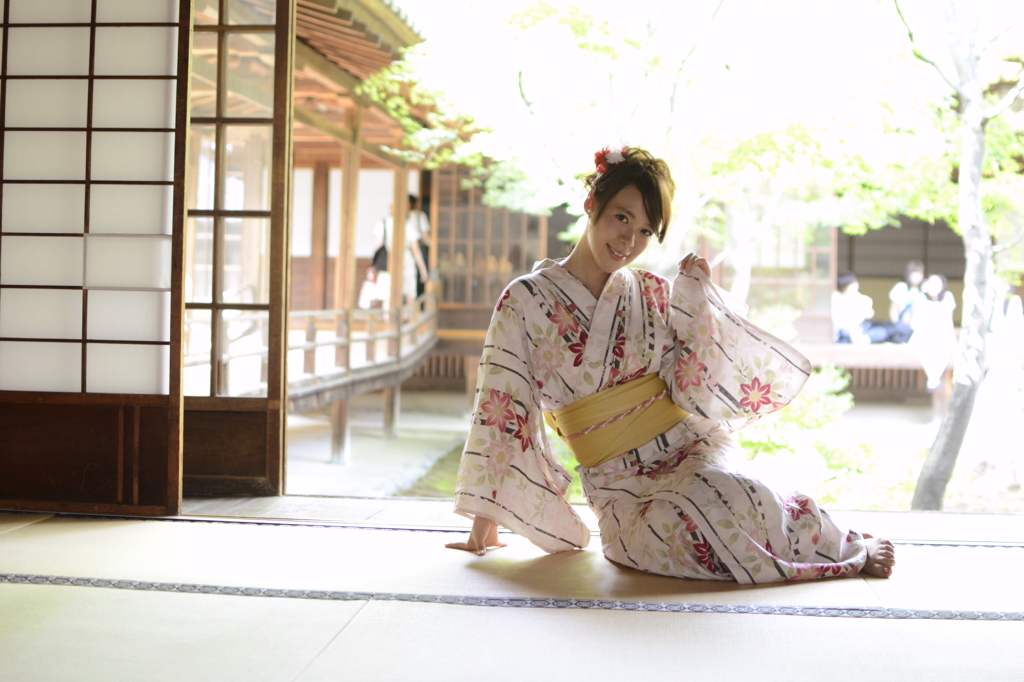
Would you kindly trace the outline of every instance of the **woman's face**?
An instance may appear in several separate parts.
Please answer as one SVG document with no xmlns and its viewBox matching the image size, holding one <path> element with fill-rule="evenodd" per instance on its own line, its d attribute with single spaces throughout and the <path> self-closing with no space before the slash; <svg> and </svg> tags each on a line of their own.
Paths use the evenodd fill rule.
<svg viewBox="0 0 1024 682">
<path fill-rule="evenodd" d="M 921 291 L 928 296 L 932 298 L 936 298 L 943 292 L 943 285 L 942 280 L 938 276 L 932 275 L 925 280 L 921 286 Z"/>
<path fill-rule="evenodd" d="M 592 220 L 585 234 L 585 238 L 599 268 L 609 274 L 633 262 L 647 247 L 654 233 L 644 209 L 642 195 L 636 187 L 631 185 L 620 190 L 606 205 L 602 214 L 596 221 Z"/>
</svg>

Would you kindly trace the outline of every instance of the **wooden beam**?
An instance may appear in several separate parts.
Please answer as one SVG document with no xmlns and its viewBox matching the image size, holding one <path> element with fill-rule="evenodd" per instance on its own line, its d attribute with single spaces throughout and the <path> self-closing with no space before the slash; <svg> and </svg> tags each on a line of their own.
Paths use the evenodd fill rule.
<svg viewBox="0 0 1024 682">
<path fill-rule="evenodd" d="M 342 68 L 305 42 L 301 39 L 295 41 L 295 70 L 304 72 L 309 77 L 335 89 L 339 89 L 347 93 L 354 94 L 355 89 L 362 82 L 359 78 Z"/>
<path fill-rule="evenodd" d="M 422 42 L 423 38 L 409 24 L 407 18 L 397 12 L 388 4 L 380 0 L 303 0 L 302 4 L 306 6 L 316 6 L 330 12 L 342 11 L 352 16 L 354 22 L 364 25 L 367 30 L 377 34 L 388 42 L 406 47 Z"/>
<path fill-rule="evenodd" d="M 324 133 L 346 144 L 353 145 L 356 136 L 352 130 L 340 124 L 331 121 L 301 106 L 294 105 L 294 116 L 295 120 Z"/>
<path fill-rule="evenodd" d="M 353 145 L 356 134 L 353 129 L 329 120 L 303 107 L 295 105 L 294 110 L 294 118 L 305 125 L 321 132 L 347 145 Z M 407 168 L 407 162 L 400 157 L 387 151 L 377 144 L 368 143 L 361 139 L 360 148 L 361 152 L 369 155 L 393 168 Z M 362 132 L 362 123 L 359 130 Z"/>
</svg>

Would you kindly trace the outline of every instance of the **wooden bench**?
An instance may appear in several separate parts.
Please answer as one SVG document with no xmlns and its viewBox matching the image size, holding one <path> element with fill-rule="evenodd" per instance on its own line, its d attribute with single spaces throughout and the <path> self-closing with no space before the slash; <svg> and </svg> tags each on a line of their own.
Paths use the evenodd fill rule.
<svg viewBox="0 0 1024 682">
<path fill-rule="evenodd" d="M 857 400 L 862 400 L 902 402 L 908 399 L 928 399 L 930 395 L 926 387 L 926 377 L 919 359 L 913 348 L 905 344 L 861 344 L 805 343 L 797 347 L 811 362 L 812 366 L 816 368 L 826 365 L 833 365 L 847 370 L 852 377 L 848 389 Z M 947 373 L 952 365 L 952 358 Z"/>
</svg>

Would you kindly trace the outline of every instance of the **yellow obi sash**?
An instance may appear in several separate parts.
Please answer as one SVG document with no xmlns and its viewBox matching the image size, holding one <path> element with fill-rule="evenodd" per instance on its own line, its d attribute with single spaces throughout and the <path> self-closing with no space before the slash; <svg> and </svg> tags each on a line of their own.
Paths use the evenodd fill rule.
<svg viewBox="0 0 1024 682">
<path fill-rule="evenodd" d="M 587 467 L 594 467 L 649 442 L 673 427 L 690 415 L 672 401 L 667 385 L 657 374 L 648 374 L 579 400 L 556 411 L 544 413 L 545 422 L 563 439 L 579 463 Z"/>
</svg>

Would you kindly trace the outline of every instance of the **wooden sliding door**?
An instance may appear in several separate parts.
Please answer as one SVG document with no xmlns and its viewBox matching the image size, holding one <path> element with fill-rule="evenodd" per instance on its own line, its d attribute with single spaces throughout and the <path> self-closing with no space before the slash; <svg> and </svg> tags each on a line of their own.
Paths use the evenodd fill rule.
<svg viewBox="0 0 1024 682">
<path fill-rule="evenodd" d="M 188 213 L 185 235 L 184 419 L 183 486 L 186 495 L 274 495 L 283 492 L 284 423 L 286 412 L 285 353 L 287 323 L 288 205 L 291 168 L 291 75 L 294 38 L 294 0 L 197 0 L 195 13 L 187 201 Z"/>
<path fill-rule="evenodd" d="M 191 2 L 187 0 L 4 0 L 0 55 L 0 186 L 0 508 L 154 515 L 178 514 L 181 506 L 182 322 L 182 270 Z"/>
</svg>

